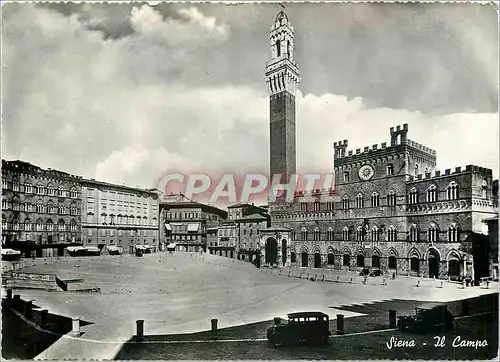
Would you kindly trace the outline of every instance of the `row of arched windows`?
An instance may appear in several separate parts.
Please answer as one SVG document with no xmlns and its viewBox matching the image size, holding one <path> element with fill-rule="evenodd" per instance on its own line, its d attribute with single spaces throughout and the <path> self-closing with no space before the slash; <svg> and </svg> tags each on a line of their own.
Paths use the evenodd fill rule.
<svg viewBox="0 0 500 362">
<path fill-rule="evenodd" d="M 66 231 L 75 232 L 79 229 L 77 222 L 73 219 L 67 225 L 64 220 L 60 219 L 56 225 L 50 218 L 44 221 L 40 218 L 34 221 L 27 219 L 22 222 L 16 220 L 11 222 L 7 222 L 3 217 L 2 219 L 2 229 L 5 230 L 23 231 L 27 232 L 34 231 L 46 231 L 51 232 L 55 231 L 62 232 L 68 232 Z"/>
<path fill-rule="evenodd" d="M 427 230 L 427 242 L 439 242 L 440 230 L 436 223 L 431 223 Z M 456 242 L 460 241 L 460 227 L 455 223 L 453 223 L 448 227 L 447 238 L 449 242 Z M 409 229 L 409 241 L 413 241 L 416 242 L 420 241 L 420 237 L 422 233 L 416 224 L 412 224 Z"/>
<path fill-rule="evenodd" d="M 53 196 L 74 198 L 78 198 L 78 192 L 75 187 L 71 187 L 69 190 L 61 187 L 55 187 L 51 182 L 46 186 L 39 184 L 34 186 L 28 181 L 22 184 L 15 180 L 11 182 L 4 180 L 2 182 L 2 188 L 7 190 L 11 190 L 15 192 L 22 192 L 30 194 L 44 195 Z"/>
<path fill-rule="evenodd" d="M 446 200 L 455 200 L 459 198 L 459 186 L 454 180 L 446 187 Z M 428 188 L 426 192 L 426 202 L 434 202 L 438 201 L 438 193 L 439 195 L 438 189 L 436 185 L 432 184 Z M 408 197 L 408 204 L 415 204 L 419 203 L 419 192 L 415 187 L 410 190 Z M 483 188 L 485 191 L 486 189 L 484 186 Z"/>
<path fill-rule="evenodd" d="M 148 225 L 148 220 L 147 216 L 142 216 L 144 217 L 138 216 L 134 217 L 133 215 L 124 215 L 118 214 L 118 215 L 102 213 L 100 218 L 101 223 L 105 225 L 109 224 L 110 225 L 114 225 L 118 224 L 119 225 Z M 87 213 L 87 223 L 91 224 L 95 221 L 93 213 Z M 153 224 L 156 224 L 157 218 L 153 216 Z"/>
<path fill-rule="evenodd" d="M 9 200 L 5 198 L 2 198 L 2 210 L 10 210 L 22 212 L 29 212 L 47 214 L 73 215 L 75 216 L 80 214 L 80 209 L 75 205 L 77 204 L 72 204 L 69 206 L 62 204 L 55 204 L 50 200 L 45 204 L 40 203 L 20 202 L 19 199 L 15 198 L 13 200 Z"/>
<path fill-rule="evenodd" d="M 396 192 L 391 189 L 386 197 L 386 206 L 396 206 L 397 196 Z M 376 192 L 372 192 L 370 199 L 370 207 L 380 207 L 380 195 Z M 355 204 L 356 208 L 365 208 L 365 201 L 363 193 L 358 193 L 355 199 Z M 346 210 L 350 208 L 350 200 L 348 195 L 344 195 L 342 199 L 342 209 Z"/>
<path fill-rule="evenodd" d="M 376 226 L 369 228 L 362 226 L 358 226 L 355 231 L 354 236 L 354 241 L 371 241 L 376 242 L 380 241 L 381 235 L 384 232 Z M 452 242 L 456 242 L 460 240 L 460 229 L 456 223 L 452 223 L 448 229 L 448 241 Z M 431 223 L 428 229 L 428 242 L 435 242 L 439 241 L 439 229 L 435 223 Z M 409 227 L 408 238 L 409 241 L 419 241 L 419 230 L 415 224 L 414 224 Z M 387 241 L 397 241 L 398 230 L 391 224 L 387 229 Z M 341 236 L 341 241 L 351 241 L 352 228 L 345 226 L 342 231 Z M 327 241 L 334 241 L 334 232 L 332 227 L 329 227 L 326 233 L 324 233 Z M 309 234 L 306 228 L 302 228 L 300 233 L 301 239 L 305 241 L 309 240 Z M 317 241 L 321 240 L 321 231 L 317 228 L 313 230 L 313 240 Z M 292 232 L 292 240 L 296 240 L 295 236 L 295 232 Z"/>
</svg>

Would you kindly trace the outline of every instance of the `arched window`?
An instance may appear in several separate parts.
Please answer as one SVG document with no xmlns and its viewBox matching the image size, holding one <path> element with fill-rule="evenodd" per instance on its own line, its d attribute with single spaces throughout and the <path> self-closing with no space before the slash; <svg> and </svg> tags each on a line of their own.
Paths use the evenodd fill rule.
<svg viewBox="0 0 500 362">
<path fill-rule="evenodd" d="M 70 225 L 70 231 L 74 232 L 77 231 L 77 224 L 75 220 L 73 220 L 75 219 L 71 220 Z"/>
<path fill-rule="evenodd" d="M 419 234 L 417 226 L 414 224 L 412 224 L 409 229 L 409 241 L 413 242 L 417 242 L 419 238 Z"/>
<path fill-rule="evenodd" d="M 66 226 L 64 220 L 60 219 L 62 220 L 59 220 L 58 225 L 58 230 L 59 232 L 63 232 L 66 231 Z"/>
<path fill-rule="evenodd" d="M 453 200 L 458 199 L 459 195 L 459 189 L 458 184 L 454 181 L 453 181 L 448 185 L 447 190 L 447 199 L 449 200 Z"/>
<path fill-rule="evenodd" d="M 379 194 L 377 192 L 373 192 L 371 196 L 371 207 L 379 207 Z"/>
<path fill-rule="evenodd" d="M 448 241 L 453 242 L 458 242 L 460 239 L 460 232 L 458 227 L 456 223 L 452 223 L 449 228 L 448 231 Z"/>
<path fill-rule="evenodd" d="M 319 200 L 316 199 L 314 202 L 313 206 L 313 210 L 316 211 L 320 211 L 321 207 L 320 209 L 320 205 L 321 205 Z"/>
<path fill-rule="evenodd" d="M 349 173 L 348 171 L 344 171 L 343 176 L 343 181 L 347 183 L 348 181 L 349 183 Z"/>
<path fill-rule="evenodd" d="M 388 228 L 388 241 L 396 241 L 397 236 L 397 232 L 396 228 L 392 225 Z"/>
<path fill-rule="evenodd" d="M 375 226 L 374 226 L 371 231 L 371 238 L 373 242 L 378 242 L 379 240 L 379 229 Z"/>
<path fill-rule="evenodd" d="M 487 193 L 488 185 L 486 180 L 483 180 L 482 183 L 481 188 L 481 192 L 482 198 L 487 198 Z"/>
<path fill-rule="evenodd" d="M 33 187 L 30 181 L 25 181 L 24 185 L 25 191 L 25 193 L 33 193 Z"/>
<path fill-rule="evenodd" d="M 302 228 L 301 231 L 301 240 L 307 240 L 308 235 L 307 230 L 306 228 Z"/>
<path fill-rule="evenodd" d="M 42 219 L 38 219 L 36 223 L 36 230 L 39 231 L 43 231 L 44 229 L 44 225 Z"/>
<path fill-rule="evenodd" d="M 345 210 L 349 209 L 350 203 L 349 198 L 346 194 L 342 199 L 342 208 Z"/>
<path fill-rule="evenodd" d="M 280 57 L 281 55 L 281 42 L 282 41 L 278 40 L 276 42 L 276 47 L 277 57 Z"/>
<path fill-rule="evenodd" d="M 418 202 L 418 191 L 414 186 L 410 191 L 409 196 L 408 203 L 411 204 L 417 204 Z"/>
<path fill-rule="evenodd" d="M 295 231 L 292 231 L 291 234 L 291 240 L 294 241 L 296 240 L 296 235 Z"/>
<path fill-rule="evenodd" d="M 315 228 L 313 232 L 313 237 L 315 241 L 321 240 L 320 239 L 320 232 L 318 228 Z"/>
<path fill-rule="evenodd" d="M 28 219 L 27 218 L 24 222 L 24 227 L 25 231 L 31 231 L 32 225 L 31 221 Z"/>
<path fill-rule="evenodd" d="M 415 175 L 418 175 L 419 167 L 417 163 L 415 166 L 415 170 L 414 168 L 415 172 Z"/>
<path fill-rule="evenodd" d="M 332 227 L 329 227 L 327 233 L 327 239 L 328 241 L 332 241 L 334 240 L 334 236 L 333 229 Z"/>
<path fill-rule="evenodd" d="M 349 241 L 349 230 L 347 226 L 343 228 L 342 233 L 342 240 L 345 241 Z"/>
<path fill-rule="evenodd" d="M 435 223 L 431 223 L 428 230 L 428 241 L 431 242 L 437 242 L 438 240 L 438 228 L 436 224 Z"/>
<path fill-rule="evenodd" d="M 437 190 L 438 192 L 436 185 L 432 184 L 434 185 L 429 186 L 429 187 L 427 190 L 427 202 L 436 202 L 437 200 Z"/>
<path fill-rule="evenodd" d="M 392 163 L 389 163 L 387 166 L 387 176 L 392 176 L 394 173 L 394 167 Z"/>
<path fill-rule="evenodd" d="M 45 189 L 43 185 L 41 184 L 37 184 L 36 187 L 36 193 L 40 195 L 43 195 L 45 191 Z"/>
<path fill-rule="evenodd" d="M 287 40 L 287 57 L 290 58 L 291 56 L 291 45 L 289 40 Z"/>
<path fill-rule="evenodd" d="M 364 241 L 365 239 L 365 232 L 362 226 L 359 226 L 356 230 L 356 240 L 359 241 Z"/>
<path fill-rule="evenodd" d="M 387 205 L 390 206 L 396 206 L 396 194 L 394 190 L 390 190 L 389 194 L 387 196 Z"/>
<path fill-rule="evenodd" d="M 36 212 L 39 213 L 43 213 L 44 211 L 44 209 L 43 204 L 40 203 L 36 205 Z"/>
<path fill-rule="evenodd" d="M 52 220 L 50 219 L 49 218 L 46 222 L 46 230 L 49 231 L 54 231 L 54 224 Z"/>
<path fill-rule="evenodd" d="M 364 199 L 362 194 L 360 192 L 356 197 L 356 207 L 359 208 L 363 208 L 364 206 Z"/>
</svg>

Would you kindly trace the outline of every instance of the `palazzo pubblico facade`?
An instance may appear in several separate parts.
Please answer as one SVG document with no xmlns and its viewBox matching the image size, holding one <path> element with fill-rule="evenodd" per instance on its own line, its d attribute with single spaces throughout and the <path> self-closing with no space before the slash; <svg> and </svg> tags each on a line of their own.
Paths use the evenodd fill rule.
<svg viewBox="0 0 500 362">
<path fill-rule="evenodd" d="M 498 214 L 497 192 L 494 187 L 492 170 L 472 165 L 436 171 L 436 151 L 408 138 L 408 124 L 390 128 L 390 142 L 371 145 L 361 149 L 349 150 L 347 139 L 334 143 L 333 154 L 335 189 L 328 202 L 322 202 L 321 189 L 308 195 L 297 193 L 293 203 L 270 203 L 271 227 L 261 231 L 261 259 L 264 266 L 268 265 L 357 270 L 364 268 L 377 269 L 389 273 L 441 278 L 455 278 L 482 273 L 480 264 L 489 264 L 485 246 L 488 242 L 485 233 L 486 225 L 483 221 Z M 295 175 L 296 146 L 295 141 L 295 96 L 299 80 L 299 68 L 293 57 L 294 39 L 293 27 L 284 11 L 280 10 L 271 29 L 270 38 L 271 57 L 266 66 L 266 76 L 270 98 L 270 174 Z"/>
</svg>

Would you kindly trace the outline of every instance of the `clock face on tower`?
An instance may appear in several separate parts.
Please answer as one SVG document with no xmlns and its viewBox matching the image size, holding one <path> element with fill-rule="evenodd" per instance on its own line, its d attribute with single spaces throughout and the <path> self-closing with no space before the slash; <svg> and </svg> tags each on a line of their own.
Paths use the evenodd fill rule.
<svg viewBox="0 0 500 362">
<path fill-rule="evenodd" d="M 374 174 L 374 168 L 370 165 L 363 165 L 359 170 L 359 178 L 362 180 L 368 180 L 372 178 Z"/>
</svg>

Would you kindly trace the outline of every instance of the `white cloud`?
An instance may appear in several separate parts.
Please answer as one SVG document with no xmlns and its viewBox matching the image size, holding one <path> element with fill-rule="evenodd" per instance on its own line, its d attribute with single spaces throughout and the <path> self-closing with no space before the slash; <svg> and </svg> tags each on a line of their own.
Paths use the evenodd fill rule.
<svg viewBox="0 0 500 362">
<path fill-rule="evenodd" d="M 134 186 L 155 187 L 158 179 L 169 172 L 202 172 L 206 170 L 267 172 L 269 165 L 269 107 L 267 94 L 249 87 L 235 86 L 188 87 L 177 81 L 175 75 L 192 62 L 198 62 L 207 54 L 196 50 L 222 40 L 229 35 L 225 26 L 191 8 L 179 11 L 183 20 L 163 19 L 152 9 L 146 6 L 133 10 L 131 20 L 137 33 L 115 40 L 105 40 L 99 32 L 90 31 L 75 17 L 65 17 L 52 11 L 23 4 L 23 11 L 9 13 L 4 20 L 4 96 L 3 153 L 5 158 L 20 158 L 36 164 L 106 181 Z M 333 142 L 347 138 L 352 149 L 389 141 L 389 127 L 405 123 L 410 127 L 409 137 L 438 150 L 438 162 L 445 168 L 471 163 L 493 168 L 498 175 L 498 117 L 492 114 L 455 114 L 439 117 L 427 117 L 418 112 L 382 108 L 368 109 L 361 98 L 348 99 L 344 96 L 325 94 L 320 96 L 299 94 L 297 127 L 298 167 L 304 171 L 318 170 L 331 171 L 333 160 Z"/>
</svg>

